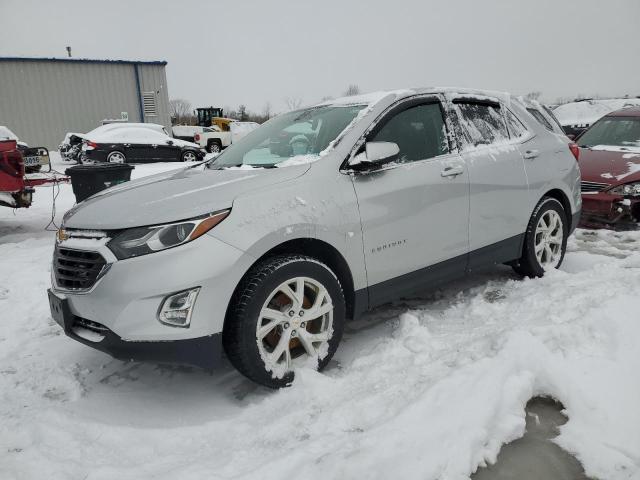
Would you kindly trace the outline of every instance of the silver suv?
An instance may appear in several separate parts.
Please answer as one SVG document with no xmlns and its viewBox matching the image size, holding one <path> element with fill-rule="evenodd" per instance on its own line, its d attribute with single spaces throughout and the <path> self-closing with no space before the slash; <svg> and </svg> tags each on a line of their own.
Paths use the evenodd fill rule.
<svg viewBox="0 0 640 480">
<path fill-rule="evenodd" d="M 71 338 L 119 358 L 188 364 L 211 368 L 225 355 L 247 377 L 270 388 L 289 384 L 298 365 L 326 366 L 337 348 L 346 322 L 369 309 L 495 264 L 507 263 L 522 275 L 539 276 L 562 263 L 568 236 L 576 226 L 581 209 L 580 178 L 574 147 L 565 136 L 548 131 L 517 101 L 504 94 L 468 90 L 414 89 L 340 99 L 277 116 L 235 143 L 213 161 L 110 188 L 73 207 L 66 215 L 56 243 L 49 296 L 52 316 Z"/>
</svg>

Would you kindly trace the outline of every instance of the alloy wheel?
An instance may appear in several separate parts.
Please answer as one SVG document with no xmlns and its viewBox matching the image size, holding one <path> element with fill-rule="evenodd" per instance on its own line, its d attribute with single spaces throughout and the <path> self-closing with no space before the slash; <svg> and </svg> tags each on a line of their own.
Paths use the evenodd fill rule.
<svg viewBox="0 0 640 480">
<path fill-rule="evenodd" d="M 108 162 L 111 163 L 121 164 L 125 163 L 125 157 L 122 153 L 118 152 L 113 152 L 109 154 L 108 158 Z"/>
<path fill-rule="evenodd" d="M 328 343 L 333 333 L 333 305 L 332 300 L 326 288 L 316 280 L 306 277 L 296 277 L 284 282 L 272 291 L 260 312 L 256 328 L 256 339 L 260 355 L 268 370 L 279 376 L 291 371 L 296 364 L 304 364 L 307 359 L 321 359 L 328 351 Z"/>
<path fill-rule="evenodd" d="M 536 227 L 535 236 L 535 254 L 539 263 L 544 270 L 556 268 L 559 264 L 562 257 L 564 234 L 563 223 L 559 213 L 554 210 L 548 210 L 539 219 Z"/>
<path fill-rule="evenodd" d="M 191 162 L 196 161 L 196 156 L 193 152 L 189 151 L 188 151 L 184 153 L 182 158 L 184 162 Z"/>
</svg>

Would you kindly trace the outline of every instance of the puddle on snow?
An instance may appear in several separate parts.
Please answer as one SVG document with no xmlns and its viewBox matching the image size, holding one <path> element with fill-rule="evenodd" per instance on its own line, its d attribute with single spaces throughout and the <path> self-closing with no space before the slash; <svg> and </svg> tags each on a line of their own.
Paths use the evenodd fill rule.
<svg viewBox="0 0 640 480">
<path fill-rule="evenodd" d="M 523 437 L 503 446 L 498 456 L 495 464 L 479 469 L 470 479 L 475 480 L 537 480 L 541 479 L 550 480 L 589 480 L 578 460 L 550 440 L 558 436 L 558 427 L 566 422 L 567 418 L 561 412 L 564 406 L 552 399 L 541 397 L 535 397 L 526 404 L 526 431 Z"/>
</svg>

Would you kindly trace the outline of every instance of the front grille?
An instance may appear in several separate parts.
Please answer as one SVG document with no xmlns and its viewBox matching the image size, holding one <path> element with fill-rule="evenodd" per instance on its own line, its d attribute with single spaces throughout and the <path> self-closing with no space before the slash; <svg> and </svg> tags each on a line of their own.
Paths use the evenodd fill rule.
<svg viewBox="0 0 640 480">
<path fill-rule="evenodd" d="M 608 187 L 609 187 L 609 184 L 605 183 L 590 182 L 586 181 L 582 181 L 581 184 L 581 191 L 584 192 L 599 192 L 603 190 Z"/>
<path fill-rule="evenodd" d="M 54 254 L 54 260 L 53 264 L 55 279 L 58 287 L 70 290 L 86 290 L 91 288 L 95 283 L 106 264 L 104 259 L 98 252 L 83 251 L 57 247 Z"/>
</svg>

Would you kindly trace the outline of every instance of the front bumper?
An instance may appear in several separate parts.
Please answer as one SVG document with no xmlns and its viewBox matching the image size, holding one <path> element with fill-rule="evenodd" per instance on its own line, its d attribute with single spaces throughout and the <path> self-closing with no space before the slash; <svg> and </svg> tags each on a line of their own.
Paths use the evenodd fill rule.
<svg viewBox="0 0 640 480">
<path fill-rule="evenodd" d="M 626 199 L 620 195 L 614 195 L 604 192 L 592 194 L 582 194 L 582 212 L 580 223 L 580 227 L 593 228 L 632 229 L 637 229 L 640 221 L 640 198 Z"/>
<path fill-rule="evenodd" d="M 212 369 L 219 365 L 223 354 L 221 334 L 214 334 L 202 337 L 170 341 L 126 341 L 103 325 L 77 316 L 72 313 L 68 299 L 59 297 L 49 289 L 48 293 L 51 312 L 54 319 L 63 329 L 66 335 L 75 340 L 121 360 L 133 360 L 149 362 L 197 366 L 206 369 Z"/>
<path fill-rule="evenodd" d="M 52 292 L 57 296 L 66 300 L 66 305 L 74 317 L 94 322 L 106 328 L 123 342 L 165 342 L 201 339 L 222 332 L 228 303 L 238 282 L 254 261 L 250 256 L 206 233 L 192 242 L 173 248 L 124 260 L 117 260 L 103 240 L 75 242 L 73 238 L 60 243 L 58 248 L 70 249 L 99 253 L 106 262 L 98 278 L 88 290 L 74 291 L 57 284 L 55 266 L 52 273 Z M 178 327 L 161 323 L 158 318 L 158 311 L 165 298 L 169 295 L 197 287 L 201 288 L 191 314 L 189 327 Z"/>
</svg>

